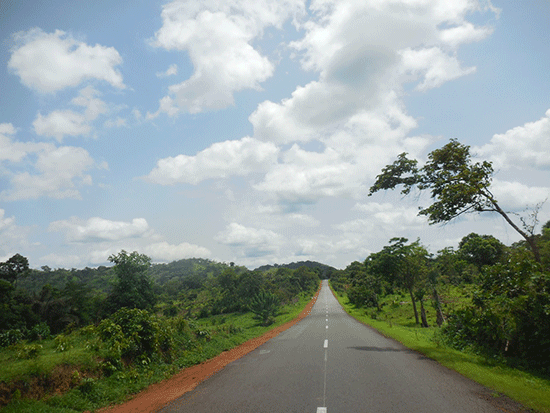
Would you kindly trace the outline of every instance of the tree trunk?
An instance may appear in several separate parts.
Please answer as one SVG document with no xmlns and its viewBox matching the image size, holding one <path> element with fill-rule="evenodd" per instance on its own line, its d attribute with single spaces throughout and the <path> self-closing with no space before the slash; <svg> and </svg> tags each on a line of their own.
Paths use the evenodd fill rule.
<svg viewBox="0 0 550 413">
<path fill-rule="evenodd" d="M 429 327 L 427 320 L 427 318 L 424 306 L 423 305 L 423 300 L 420 300 L 421 308 L 421 313 L 422 327 L 426 328 Z"/>
<path fill-rule="evenodd" d="M 418 313 L 414 296 L 412 289 L 413 288 L 409 288 L 409 291 L 413 307 L 415 317 L 415 321 L 417 325 L 420 324 L 419 319 Z"/>
<path fill-rule="evenodd" d="M 445 320 L 442 310 L 439 296 L 435 287 L 434 286 L 433 291 L 434 299 L 436 303 L 436 322 L 439 327 L 441 327 L 441 326 Z"/>
<path fill-rule="evenodd" d="M 541 260 L 540 253 L 535 241 L 534 236 L 529 235 L 518 227 L 508 216 L 500 207 L 495 200 L 494 201 L 491 196 L 490 199 L 495 209 L 506 221 L 510 225 L 524 238 L 530 247 L 536 261 L 540 264 Z"/>
</svg>

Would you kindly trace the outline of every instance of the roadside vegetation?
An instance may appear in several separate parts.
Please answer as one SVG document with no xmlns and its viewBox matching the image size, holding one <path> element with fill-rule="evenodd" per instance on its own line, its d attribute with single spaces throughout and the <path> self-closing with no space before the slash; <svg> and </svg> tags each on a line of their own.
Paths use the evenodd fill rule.
<svg viewBox="0 0 550 413">
<path fill-rule="evenodd" d="M 431 205 L 419 208 L 419 214 L 427 217 L 430 224 L 445 223 L 467 213 L 498 213 L 524 240 L 507 247 L 493 236 L 472 233 L 462 238 L 457 249 L 449 247 L 431 255 L 418 239 L 411 242 L 405 238 L 392 238 L 382 250 L 371 254 L 362 262 L 353 262 L 346 269 L 332 274 L 330 282 L 339 300 L 350 314 L 387 335 L 461 373 L 538 411 L 550 413 L 550 220 L 537 233 L 539 204 L 525 217 L 503 211 L 491 190 L 493 168 L 490 162 L 473 162 L 468 146 L 452 141 L 428 154 L 427 162 L 421 167 L 405 153 L 400 154 L 394 163 L 383 168 L 370 190 L 370 195 L 382 190 L 393 190 L 400 187 L 403 196 L 415 191 L 430 193 Z"/>
<path fill-rule="evenodd" d="M 26 258 L 19 256 L 0 264 L 1 284 L 3 288 L 0 339 L 0 409 L 4 412 L 59 412 L 92 411 L 106 405 L 123 401 L 128 396 L 187 367 L 209 359 L 296 317 L 318 289 L 320 270 L 303 266 L 296 269 L 282 267 L 259 271 L 250 271 L 244 268 L 202 260 L 192 260 L 152 266 L 148 257 L 136 252 L 122 252 L 109 258 L 113 263 L 109 287 L 104 291 L 94 291 L 85 284 L 71 278 L 62 289 L 45 284 L 39 292 L 30 292 L 20 286 L 30 271 Z M 87 269 L 88 277 L 105 277 L 106 270 Z M 46 278 L 49 273 L 67 271 L 43 269 L 42 273 Z M 164 278 L 164 284 L 155 281 Z"/>
</svg>

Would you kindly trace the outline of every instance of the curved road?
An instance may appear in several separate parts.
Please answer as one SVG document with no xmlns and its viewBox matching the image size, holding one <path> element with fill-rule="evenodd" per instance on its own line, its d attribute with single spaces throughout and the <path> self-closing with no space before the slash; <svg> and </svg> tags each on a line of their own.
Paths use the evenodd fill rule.
<svg viewBox="0 0 550 413">
<path fill-rule="evenodd" d="M 390 339 L 385 338 L 347 315 L 332 294 L 325 279 L 317 301 L 310 314 L 299 323 L 240 359 L 228 365 L 221 371 L 166 407 L 161 412 L 188 412 L 201 413 L 242 412 L 367 413 L 391 412 L 416 413 L 501 412 L 510 411 L 495 406 L 489 391 L 484 387 L 453 372 Z"/>
</svg>

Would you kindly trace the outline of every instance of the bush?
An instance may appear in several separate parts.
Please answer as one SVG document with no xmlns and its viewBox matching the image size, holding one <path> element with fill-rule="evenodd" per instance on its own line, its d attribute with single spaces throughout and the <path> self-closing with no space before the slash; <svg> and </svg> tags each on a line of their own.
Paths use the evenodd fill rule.
<svg viewBox="0 0 550 413">
<path fill-rule="evenodd" d="M 168 357 L 173 345 L 173 330 L 166 322 L 162 322 L 158 317 L 145 310 L 122 308 L 111 316 L 100 323 L 97 329 L 99 336 L 107 348 L 106 361 L 116 368 L 122 359 L 129 362 L 146 360 L 154 354 L 163 354 Z"/>
<path fill-rule="evenodd" d="M 472 298 L 472 305 L 464 309 L 457 311 L 448 318 L 448 323 L 443 330 L 445 338 L 453 347 L 462 348 L 471 346 L 486 354 L 501 356 L 550 374 L 550 300 L 550 274 L 541 270 L 539 265 L 521 254 L 515 254 L 506 263 L 484 268 L 481 278 L 481 285 Z"/>
<path fill-rule="evenodd" d="M 0 333 L 0 347 L 6 347 L 15 344 L 19 342 L 23 339 L 23 333 L 18 329 L 11 329 Z"/>
<path fill-rule="evenodd" d="M 50 338 L 51 334 L 50 328 L 47 323 L 43 322 L 33 326 L 29 331 L 27 335 L 27 338 L 32 341 L 42 340 Z"/>
<path fill-rule="evenodd" d="M 32 359 L 37 358 L 40 354 L 42 350 L 43 346 L 39 344 L 22 344 L 18 347 L 17 356 L 20 359 Z"/>
<path fill-rule="evenodd" d="M 255 318 L 261 320 L 262 324 L 266 326 L 274 322 L 274 318 L 277 314 L 280 306 L 279 301 L 276 296 L 272 293 L 266 291 L 262 291 L 251 299 L 249 306 L 250 310 L 255 314 Z"/>
</svg>

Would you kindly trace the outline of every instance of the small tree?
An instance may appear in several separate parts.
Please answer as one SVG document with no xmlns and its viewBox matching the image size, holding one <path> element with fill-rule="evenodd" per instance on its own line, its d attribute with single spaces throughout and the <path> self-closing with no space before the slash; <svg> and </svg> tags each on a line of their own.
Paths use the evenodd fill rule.
<svg viewBox="0 0 550 413">
<path fill-rule="evenodd" d="M 9 282 L 13 284 L 14 288 L 16 285 L 17 279 L 27 274 L 29 270 L 29 264 L 27 258 L 19 254 L 15 254 L 5 262 L 0 263 L 0 278 Z"/>
<path fill-rule="evenodd" d="M 279 309 L 279 301 L 276 295 L 268 291 L 262 290 L 252 298 L 249 305 L 250 311 L 254 313 L 257 319 L 261 320 L 263 325 L 268 325 L 274 323 L 274 318 L 277 314 Z"/>
<path fill-rule="evenodd" d="M 155 302 L 155 296 L 152 283 L 148 276 L 148 272 L 151 262 L 149 257 L 134 251 L 129 254 L 123 249 L 119 254 L 110 256 L 109 261 L 115 264 L 114 269 L 117 279 L 113 290 L 108 299 L 112 311 L 115 311 L 122 307 L 144 309 L 151 308 Z"/>
<path fill-rule="evenodd" d="M 407 195 L 415 185 L 419 190 L 429 190 L 434 201 L 429 207 L 420 209 L 419 215 L 427 215 L 430 224 L 447 222 L 465 213 L 478 212 L 496 212 L 527 241 L 536 260 L 540 263 L 540 255 L 535 240 L 533 230 L 522 230 L 513 222 L 506 212 L 502 210 L 490 189 L 493 171 L 492 162 L 485 161 L 476 163 L 472 162 L 469 147 L 452 138 L 451 141 L 440 149 L 435 150 L 428 154 L 428 162 L 419 169 L 417 160 L 408 159 L 405 153 L 401 153 L 394 163 L 383 168 L 370 189 L 369 196 L 380 190 L 395 189 L 398 185 L 403 185 L 402 194 Z"/>
</svg>

